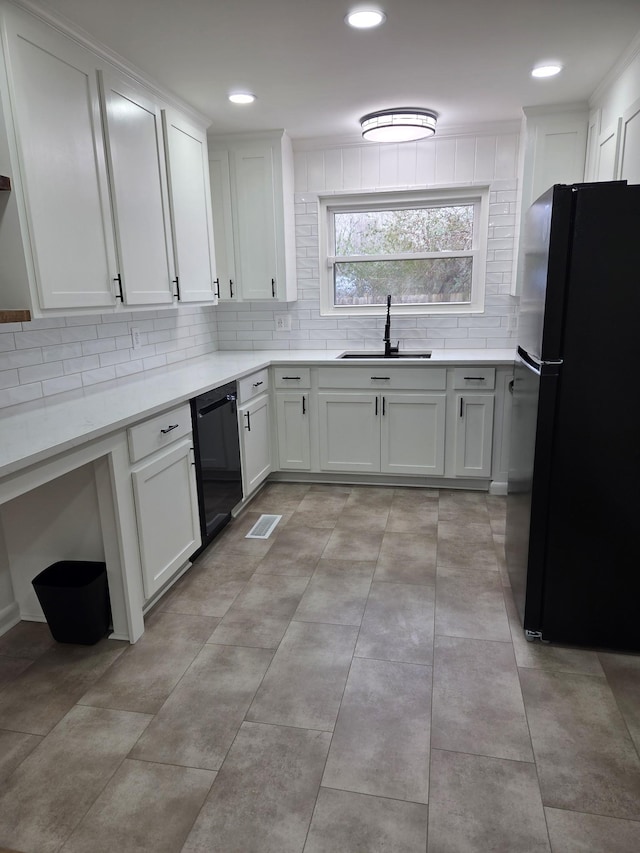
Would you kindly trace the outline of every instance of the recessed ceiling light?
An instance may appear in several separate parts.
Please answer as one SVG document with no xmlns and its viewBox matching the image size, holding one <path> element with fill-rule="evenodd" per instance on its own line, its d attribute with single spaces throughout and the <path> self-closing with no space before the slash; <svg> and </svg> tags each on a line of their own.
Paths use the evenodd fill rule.
<svg viewBox="0 0 640 853">
<path fill-rule="evenodd" d="M 553 63 L 555 64 L 546 64 L 535 67 L 531 72 L 531 76 L 538 78 L 552 77 L 561 72 L 562 66 L 559 64 Z"/>
<path fill-rule="evenodd" d="M 386 19 L 385 13 L 376 9 L 358 9 L 349 13 L 345 19 L 350 26 L 363 29 L 376 27 L 383 23 Z"/>
<path fill-rule="evenodd" d="M 232 103 L 241 104 L 248 104 L 254 102 L 256 98 L 256 96 L 250 93 L 239 92 L 229 94 L 228 98 Z"/>
</svg>

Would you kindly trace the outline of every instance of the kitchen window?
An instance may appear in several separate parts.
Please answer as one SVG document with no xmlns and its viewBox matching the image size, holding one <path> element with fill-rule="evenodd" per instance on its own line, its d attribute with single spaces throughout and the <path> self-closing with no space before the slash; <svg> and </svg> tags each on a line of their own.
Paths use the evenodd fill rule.
<svg viewBox="0 0 640 853">
<path fill-rule="evenodd" d="M 418 314 L 442 314 L 482 312 L 484 304 L 484 287 L 488 222 L 488 188 L 466 188 L 436 192 L 374 193 L 355 196 L 328 196 L 320 199 L 321 246 L 325 247 L 326 256 L 322 260 L 321 313 L 325 315 L 381 314 L 386 306 L 386 296 L 390 294 L 397 313 Z"/>
</svg>

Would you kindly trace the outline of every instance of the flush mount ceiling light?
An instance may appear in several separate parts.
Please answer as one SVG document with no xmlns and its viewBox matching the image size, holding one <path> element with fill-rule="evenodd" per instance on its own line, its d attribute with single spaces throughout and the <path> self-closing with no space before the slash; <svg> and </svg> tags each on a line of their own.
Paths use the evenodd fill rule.
<svg viewBox="0 0 640 853">
<path fill-rule="evenodd" d="M 365 140 L 376 142 L 398 142 L 415 140 L 431 136 L 435 134 L 437 114 L 429 110 L 418 108 L 398 108 L 379 111 L 367 114 L 360 119 L 362 135 Z"/>
<path fill-rule="evenodd" d="M 383 23 L 386 19 L 385 13 L 377 9 L 358 9 L 351 12 L 346 16 L 345 21 L 351 26 L 355 28 L 364 29 L 376 27 Z"/>
<path fill-rule="evenodd" d="M 250 93 L 244 92 L 238 92 L 229 94 L 228 98 L 230 102 L 237 104 L 247 104 L 252 103 L 256 100 L 256 96 Z"/>
<path fill-rule="evenodd" d="M 562 65 L 555 63 L 536 66 L 531 72 L 531 76 L 538 78 L 545 78 L 554 76 L 560 73 L 562 69 Z"/>
</svg>

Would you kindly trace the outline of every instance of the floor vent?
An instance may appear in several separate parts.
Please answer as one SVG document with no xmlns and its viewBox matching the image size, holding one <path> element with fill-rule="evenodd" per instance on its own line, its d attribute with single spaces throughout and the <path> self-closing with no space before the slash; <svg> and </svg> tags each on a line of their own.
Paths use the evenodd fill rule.
<svg viewBox="0 0 640 853">
<path fill-rule="evenodd" d="M 260 517 L 245 537 L 245 538 L 260 539 L 265 539 L 269 538 L 274 529 L 283 516 L 281 515 L 275 515 L 263 514 Z"/>
</svg>

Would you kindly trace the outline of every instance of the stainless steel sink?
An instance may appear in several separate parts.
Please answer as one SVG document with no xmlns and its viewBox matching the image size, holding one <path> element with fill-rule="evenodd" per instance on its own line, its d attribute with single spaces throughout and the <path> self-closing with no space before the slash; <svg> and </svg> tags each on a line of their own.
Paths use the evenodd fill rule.
<svg viewBox="0 0 640 853">
<path fill-rule="evenodd" d="M 427 359 L 431 357 L 431 351 L 415 352 L 406 352 L 397 353 L 387 357 L 381 352 L 361 351 L 363 352 L 347 352 L 338 357 L 340 359 L 383 359 L 387 360 L 404 359 Z"/>
</svg>

